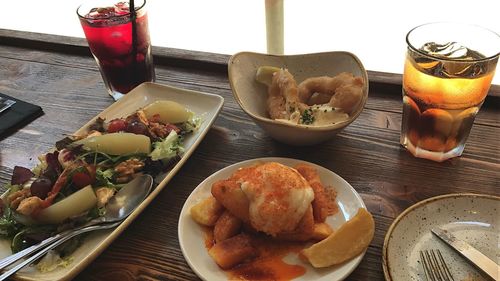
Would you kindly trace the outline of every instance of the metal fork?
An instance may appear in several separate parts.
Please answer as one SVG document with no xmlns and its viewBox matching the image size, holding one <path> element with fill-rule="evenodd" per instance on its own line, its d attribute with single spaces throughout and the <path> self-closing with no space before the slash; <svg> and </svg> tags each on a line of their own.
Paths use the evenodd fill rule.
<svg viewBox="0 0 500 281">
<path fill-rule="evenodd" d="M 453 276 L 452 276 L 448 267 L 440 251 L 438 250 L 425 250 L 420 252 L 420 259 L 422 263 L 426 277 L 428 281 L 454 281 Z"/>
</svg>

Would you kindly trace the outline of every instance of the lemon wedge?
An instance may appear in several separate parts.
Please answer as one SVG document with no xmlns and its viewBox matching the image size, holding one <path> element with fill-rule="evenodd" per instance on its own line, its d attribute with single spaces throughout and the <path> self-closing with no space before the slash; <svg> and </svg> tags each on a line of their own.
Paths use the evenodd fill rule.
<svg viewBox="0 0 500 281">
<path fill-rule="evenodd" d="M 270 86 L 272 82 L 272 78 L 274 73 L 280 70 L 280 68 L 271 66 L 262 66 L 257 69 L 255 80 L 259 82 L 268 86 Z"/>
<path fill-rule="evenodd" d="M 375 226 L 372 215 L 365 208 L 360 208 L 355 216 L 341 226 L 338 230 L 323 240 L 301 251 L 301 255 L 307 259 L 314 267 L 319 268 L 339 264 L 350 259 L 355 257 L 366 249 L 369 245 L 373 238 Z"/>
</svg>

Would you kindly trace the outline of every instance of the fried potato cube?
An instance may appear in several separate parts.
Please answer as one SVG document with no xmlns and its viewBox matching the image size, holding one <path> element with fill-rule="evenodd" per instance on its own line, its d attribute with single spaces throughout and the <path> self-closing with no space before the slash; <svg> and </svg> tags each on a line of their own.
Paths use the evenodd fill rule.
<svg viewBox="0 0 500 281">
<path fill-rule="evenodd" d="M 295 168 L 309 183 L 312 188 L 314 192 L 314 199 L 312 203 L 314 216 L 316 222 L 325 222 L 328 215 L 328 197 L 326 196 L 324 187 L 321 181 L 318 173 L 316 169 L 310 165 L 306 164 L 298 164 Z"/>
<path fill-rule="evenodd" d="M 229 269 L 242 262 L 247 259 L 255 257 L 257 252 L 255 248 L 251 245 L 251 238 L 247 235 L 243 233 L 232 237 L 214 245 L 208 252 L 211 257 L 212 257 L 219 267 L 223 269 Z"/>
<path fill-rule="evenodd" d="M 217 243 L 221 242 L 239 233 L 242 225 L 242 221 L 236 217 L 226 210 L 222 214 L 218 219 L 214 227 L 213 234 L 214 232 L 214 238 Z"/>
<path fill-rule="evenodd" d="M 312 235 L 312 239 L 317 240 L 322 240 L 326 238 L 333 233 L 333 228 L 332 230 L 331 226 L 326 223 L 316 223 L 314 226 L 314 230 Z"/>
<path fill-rule="evenodd" d="M 244 222 L 249 222 L 249 201 L 248 199 L 242 190 L 239 183 L 233 180 L 222 180 L 213 184 L 211 191 L 213 196 L 232 214 Z"/>
<path fill-rule="evenodd" d="M 198 223 L 202 225 L 209 226 L 214 226 L 222 213 L 224 212 L 224 208 L 214 197 L 210 196 L 191 207 L 190 212 L 193 219 Z"/>
</svg>

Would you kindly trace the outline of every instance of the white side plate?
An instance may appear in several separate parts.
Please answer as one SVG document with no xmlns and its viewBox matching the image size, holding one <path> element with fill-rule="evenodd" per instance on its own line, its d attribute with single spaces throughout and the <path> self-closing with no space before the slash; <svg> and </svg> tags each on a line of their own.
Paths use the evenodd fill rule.
<svg viewBox="0 0 500 281">
<path fill-rule="evenodd" d="M 227 167 L 213 174 L 196 187 L 186 201 L 182 209 L 179 220 L 178 232 L 181 249 L 186 260 L 195 273 L 204 280 L 228 280 L 226 273 L 220 269 L 209 255 L 205 246 L 204 235 L 202 227 L 195 222 L 190 215 L 190 208 L 201 200 L 208 197 L 211 193 L 211 187 L 213 183 L 219 180 L 228 178 L 235 171 L 241 167 L 249 166 L 256 162 L 264 162 L 275 161 L 290 166 L 294 166 L 300 163 L 308 163 L 316 168 L 320 176 L 322 183 L 326 186 L 333 186 L 337 192 L 337 201 L 339 208 L 339 212 L 333 216 L 327 217 L 327 222 L 335 229 L 355 215 L 359 208 L 366 208 L 364 203 L 359 195 L 352 186 L 339 176 L 326 168 L 304 161 L 285 158 L 259 158 L 240 162 Z M 288 255 L 285 259 L 287 263 L 303 265 L 306 269 L 306 273 L 302 276 L 293 280 L 305 280 L 332 281 L 341 280 L 347 277 L 357 266 L 364 256 L 364 252 L 355 258 L 343 264 L 326 268 L 319 270 L 303 262 L 295 255 Z"/>
</svg>

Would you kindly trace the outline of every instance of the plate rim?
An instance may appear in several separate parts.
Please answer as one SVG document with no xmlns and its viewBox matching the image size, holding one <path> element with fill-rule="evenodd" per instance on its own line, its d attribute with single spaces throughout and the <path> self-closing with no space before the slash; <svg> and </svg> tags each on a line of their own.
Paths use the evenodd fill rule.
<svg viewBox="0 0 500 281">
<path fill-rule="evenodd" d="M 89 254 L 86 258 L 81 261 L 65 274 L 60 276 L 57 280 L 71 280 L 88 266 L 121 235 L 124 230 L 131 224 L 156 197 L 166 186 L 182 167 L 195 151 L 210 129 L 217 118 L 224 105 L 224 98 L 219 95 L 176 87 L 168 85 L 151 82 L 146 82 L 139 85 L 126 95 L 117 101 L 113 103 L 101 111 L 73 133 L 77 133 L 85 129 L 99 117 L 116 108 L 136 96 L 141 97 L 145 95 L 140 92 L 141 88 L 156 87 L 168 91 L 181 92 L 187 92 L 193 95 L 197 95 L 208 96 L 217 100 L 217 107 L 213 109 L 213 118 L 203 121 L 208 121 L 206 127 L 193 142 L 189 150 L 185 151 L 181 158 L 173 168 L 167 173 L 165 177 L 137 207 L 126 219 L 115 228 L 110 231 L 96 246 Z M 37 276 L 25 276 L 16 274 L 12 277 L 16 280 L 29 280 L 27 281 L 37 280 Z M 168 100 L 168 94 L 164 95 L 158 100 Z"/>
<path fill-rule="evenodd" d="M 382 251 L 382 264 L 384 275 L 385 281 L 395 281 L 391 276 L 390 270 L 390 266 L 388 264 L 388 249 L 392 234 L 394 230 L 398 225 L 401 220 L 416 209 L 420 208 L 430 203 L 441 200 L 451 198 L 465 198 L 469 197 L 474 198 L 478 198 L 491 199 L 500 201 L 500 196 L 492 195 L 488 194 L 470 193 L 453 193 L 449 194 L 445 194 L 432 197 L 419 201 L 405 209 L 403 212 L 396 217 L 388 229 L 385 236 Z"/>
<path fill-rule="evenodd" d="M 202 185 L 216 174 L 224 170 L 234 168 L 240 165 L 249 164 L 253 162 L 263 161 L 292 161 L 305 163 L 320 167 L 328 171 L 339 178 L 346 183 L 353 195 L 357 198 L 357 202 L 360 203 L 361 207 L 367 209 L 366 205 L 361 196 L 354 188 L 351 184 L 338 174 L 323 166 L 306 160 L 286 157 L 261 157 L 257 158 L 253 158 L 236 162 L 217 170 L 201 181 L 191 192 L 184 202 L 183 206 L 179 215 L 178 224 L 177 223 L 179 245 L 184 258 L 186 262 L 194 273 L 202 280 L 208 280 L 206 277 L 201 275 L 191 261 L 191 260 L 186 257 L 186 251 L 180 237 L 182 237 L 183 227 L 181 227 L 182 218 L 186 212 L 189 212 L 187 204 L 190 198 Z M 354 265 L 346 271 L 346 273 L 337 280 L 343 280 L 349 276 L 359 265 L 363 259 L 368 248 L 362 252 L 362 253 L 352 259 L 358 259 Z"/>
</svg>

